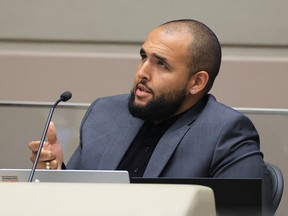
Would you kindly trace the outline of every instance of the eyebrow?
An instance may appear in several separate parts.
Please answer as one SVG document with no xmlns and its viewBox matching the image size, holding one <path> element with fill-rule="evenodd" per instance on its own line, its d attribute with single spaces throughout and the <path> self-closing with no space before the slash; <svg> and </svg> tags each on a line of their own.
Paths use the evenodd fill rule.
<svg viewBox="0 0 288 216">
<path fill-rule="evenodd" d="M 168 64 L 167 62 L 167 58 L 161 56 L 155 53 L 151 54 L 156 58 Z"/>
<path fill-rule="evenodd" d="M 152 56 L 155 57 L 155 58 L 160 60 L 164 62 L 168 65 L 171 65 L 167 62 L 167 58 L 166 58 L 155 53 L 152 53 Z M 140 54 L 144 54 L 145 53 L 146 55 L 146 52 L 144 48 L 142 47 L 140 50 Z"/>
</svg>

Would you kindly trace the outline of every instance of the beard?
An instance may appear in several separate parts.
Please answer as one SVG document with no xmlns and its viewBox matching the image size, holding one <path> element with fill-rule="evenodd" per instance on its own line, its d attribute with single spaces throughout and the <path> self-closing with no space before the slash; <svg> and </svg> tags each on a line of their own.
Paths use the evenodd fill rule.
<svg viewBox="0 0 288 216">
<path fill-rule="evenodd" d="M 168 118 L 177 112 L 184 101 L 186 97 L 187 93 L 186 87 L 182 89 L 177 91 L 176 91 L 165 93 L 163 93 L 159 96 L 153 99 L 145 105 L 139 105 L 135 104 L 135 92 L 132 88 L 131 93 L 129 99 L 128 106 L 130 114 L 137 118 L 139 118 L 143 120 L 149 120 L 153 122 L 156 121 L 164 120 Z"/>
</svg>

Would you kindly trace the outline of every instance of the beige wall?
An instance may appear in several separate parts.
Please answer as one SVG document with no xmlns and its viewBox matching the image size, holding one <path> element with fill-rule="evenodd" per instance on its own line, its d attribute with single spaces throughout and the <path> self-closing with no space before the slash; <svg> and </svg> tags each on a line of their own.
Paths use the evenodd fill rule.
<svg viewBox="0 0 288 216">
<path fill-rule="evenodd" d="M 138 64 L 139 60 L 138 54 L 131 54 L 83 53 L 79 54 L 70 52 L 61 53 L 53 51 L 46 52 L 0 51 L 0 64 L 1 68 L 0 91 L 0 100 L 49 101 L 55 100 L 62 91 L 69 90 L 73 93 L 73 97 L 70 102 L 79 103 L 89 103 L 96 98 L 113 94 L 124 93 L 129 92 L 132 85 L 133 76 Z M 286 85 L 288 78 L 288 57 L 277 57 L 231 56 L 225 55 L 223 59 L 221 71 L 213 89 L 211 92 L 217 96 L 218 100 L 231 106 L 238 107 L 277 108 L 288 108 L 288 100 L 285 99 L 287 95 L 288 85 Z"/>
<path fill-rule="evenodd" d="M 234 107 L 271 108 L 288 108 L 287 92 L 288 68 L 288 29 L 287 20 L 288 2 L 284 0 L 216 1 L 202 1 L 180 0 L 176 1 L 158 0 L 137 1 L 133 0 L 97 0 L 60 0 L 56 1 L 40 0 L 0 0 L 0 101 L 54 101 L 63 90 L 71 90 L 73 94 L 72 103 L 89 103 L 98 97 L 114 94 L 129 92 L 135 70 L 139 60 L 138 54 L 140 45 L 152 28 L 168 20 L 182 18 L 194 18 L 202 21 L 212 28 L 218 36 L 223 48 L 223 62 L 220 74 L 212 92 L 221 102 Z M 264 144 L 263 150 L 267 158 L 282 168 L 286 179 L 288 175 L 287 170 L 287 143 L 271 132 L 276 142 L 281 144 L 268 143 Z M 288 198 L 286 194 L 277 215 L 286 215 Z M 288 128 L 288 125 L 273 121 L 273 128 Z M 269 124 L 263 120 L 257 120 L 257 127 L 262 128 Z M 0 115 L 1 128 L 6 127 Z M 0 143 L 0 147 L 3 151 L 5 143 Z"/>
</svg>

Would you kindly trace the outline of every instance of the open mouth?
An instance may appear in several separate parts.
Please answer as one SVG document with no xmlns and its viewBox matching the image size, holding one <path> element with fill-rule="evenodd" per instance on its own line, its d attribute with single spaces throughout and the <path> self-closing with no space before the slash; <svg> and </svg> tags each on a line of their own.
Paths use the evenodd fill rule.
<svg viewBox="0 0 288 216">
<path fill-rule="evenodd" d="M 137 86 L 137 90 L 138 88 L 141 92 L 152 93 L 152 91 L 147 87 L 142 84 L 138 84 Z"/>
<path fill-rule="evenodd" d="M 139 90 L 141 92 L 146 93 L 150 93 L 151 95 L 152 91 L 153 90 L 148 89 L 150 88 L 140 83 L 137 85 L 136 91 Z"/>
<path fill-rule="evenodd" d="M 140 83 L 136 86 L 135 93 L 135 95 L 142 98 L 146 97 L 152 94 L 152 90 L 148 89 L 150 88 Z"/>
</svg>

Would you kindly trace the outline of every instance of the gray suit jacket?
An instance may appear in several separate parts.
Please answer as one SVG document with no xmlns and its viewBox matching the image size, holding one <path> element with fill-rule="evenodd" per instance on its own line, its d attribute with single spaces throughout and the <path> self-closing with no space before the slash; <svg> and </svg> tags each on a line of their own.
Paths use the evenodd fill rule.
<svg viewBox="0 0 288 216">
<path fill-rule="evenodd" d="M 144 174 L 144 177 L 157 177 L 161 176 L 172 177 L 220 177 L 231 178 L 250 177 L 263 178 L 264 162 L 263 164 L 262 154 L 259 149 L 259 139 L 258 134 L 252 123 L 247 117 L 231 108 L 217 102 L 212 95 L 208 95 L 206 100 L 201 102 L 182 116 L 168 129 L 159 142 L 155 149 Z M 67 165 L 67 169 L 106 169 L 111 170 L 116 169 L 125 153 L 143 124 L 142 120 L 132 117 L 128 110 L 128 95 L 121 95 L 97 99 L 90 107 L 83 120 L 81 128 L 80 144 Z"/>
<path fill-rule="evenodd" d="M 156 147 L 148 164 L 143 177 L 191 177 L 236 178 L 262 178 L 263 211 L 270 215 L 271 205 L 271 192 L 262 153 L 259 148 L 259 137 L 257 132 L 251 121 L 247 117 L 235 110 L 217 102 L 215 98 L 211 95 L 207 95 L 206 99 L 202 101 L 179 118 L 166 132 L 162 137 Z M 144 122 L 141 120 L 130 115 L 128 108 L 128 95 L 118 95 L 99 99 L 92 103 L 83 119 L 80 134 L 80 144 L 67 165 L 67 169 L 112 170 L 117 168 L 119 164 Z"/>
</svg>

